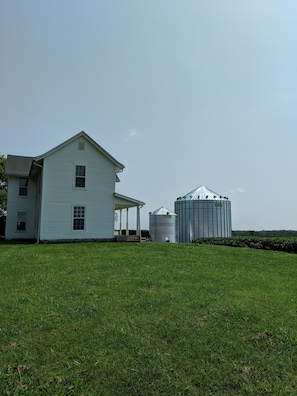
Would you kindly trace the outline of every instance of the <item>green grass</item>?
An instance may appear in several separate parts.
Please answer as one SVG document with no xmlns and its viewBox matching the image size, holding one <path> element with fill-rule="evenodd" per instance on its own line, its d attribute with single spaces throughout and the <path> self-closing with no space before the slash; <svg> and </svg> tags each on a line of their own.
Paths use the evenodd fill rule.
<svg viewBox="0 0 297 396">
<path fill-rule="evenodd" d="M 100 395 L 109 396 L 141 395 L 297 395 L 297 315 L 297 268 L 296 255 L 278 252 L 192 244 L 124 243 L 79 243 L 73 244 L 25 245 L 0 244 L 0 395 L 78 395 L 83 396 Z"/>
</svg>

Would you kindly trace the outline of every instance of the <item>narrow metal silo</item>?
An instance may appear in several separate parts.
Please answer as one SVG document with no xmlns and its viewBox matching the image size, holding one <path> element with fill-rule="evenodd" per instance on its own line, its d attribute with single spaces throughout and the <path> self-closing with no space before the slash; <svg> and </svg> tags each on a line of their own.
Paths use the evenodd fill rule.
<svg viewBox="0 0 297 396">
<path fill-rule="evenodd" d="M 183 196 L 178 198 L 175 202 L 175 213 L 177 214 L 176 235 L 177 242 L 193 242 L 191 241 L 198 238 L 213 237 L 229 237 L 232 235 L 231 220 L 231 203 L 228 198 L 220 195 L 209 189 L 204 186 L 201 186 Z"/>
<path fill-rule="evenodd" d="M 176 230 L 176 214 L 162 206 L 158 209 L 153 212 L 149 212 L 149 229 L 151 240 L 154 242 L 175 242 L 176 238 L 175 236 Z"/>
</svg>

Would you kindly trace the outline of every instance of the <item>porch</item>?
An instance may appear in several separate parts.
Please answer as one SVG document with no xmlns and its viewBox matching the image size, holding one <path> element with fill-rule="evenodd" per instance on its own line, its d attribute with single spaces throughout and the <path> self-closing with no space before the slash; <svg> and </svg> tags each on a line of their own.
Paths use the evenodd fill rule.
<svg viewBox="0 0 297 396">
<path fill-rule="evenodd" d="M 118 226 L 115 229 L 115 240 L 121 242 L 140 242 L 141 240 L 140 212 L 140 209 L 146 204 L 143 202 L 135 199 L 116 193 L 114 194 L 115 200 L 115 222 Z M 136 235 L 129 235 L 129 223 L 132 219 L 136 223 L 136 227 L 131 227 L 136 230 Z M 132 208 L 134 211 L 130 217 Z M 136 209 L 136 215 L 134 214 Z"/>
</svg>

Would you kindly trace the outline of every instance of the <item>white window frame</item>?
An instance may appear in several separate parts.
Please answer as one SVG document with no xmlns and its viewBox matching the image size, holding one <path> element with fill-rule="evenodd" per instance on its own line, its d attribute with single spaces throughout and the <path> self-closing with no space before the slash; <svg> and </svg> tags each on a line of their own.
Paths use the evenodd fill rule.
<svg viewBox="0 0 297 396">
<path fill-rule="evenodd" d="M 27 212 L 22 211 L 18 211 L 17 214 L 17 232 L 26 232 L 27 224 Z M 21 225 L 22 223 L 24 228 L 21 228 Z"/>
<path fill-rule="evenodd" d="M 86 205 L 78 204 L 76 204 L 72 206 L 72 231 L 85 231 L 86 229 Z M 78 220 L 83 220 L 83 228 L 75 228 L 75 221 Z"/>
<path fill-rule="evenodd" d="M 20 177 L 19 180 L 19 186 L 18 195 L 21 197 L 27 197 L 28 195 L 28 190 L 29 178 L 27 177 Z M 22 181 L 25 180 L 26 180 L 26 181 L 25 185 L 22 185 Z M 23 194 L 21 194 L 21 191 L 26 192 Z"/>
<path fill-rule="evenodd" d="M 74 188 L 77 189 L 82 190 L 86 189 L 86 165 L 78 164 L 74 164 Z M 82 186 L 77 185 L 77 180 L 84 180 L 84 185 Z M 84 170 L 84 175 L 78 174 L 81 173 L 77 171 L 80 170 L 77 168 L 83 168 Z"/>
</svg>

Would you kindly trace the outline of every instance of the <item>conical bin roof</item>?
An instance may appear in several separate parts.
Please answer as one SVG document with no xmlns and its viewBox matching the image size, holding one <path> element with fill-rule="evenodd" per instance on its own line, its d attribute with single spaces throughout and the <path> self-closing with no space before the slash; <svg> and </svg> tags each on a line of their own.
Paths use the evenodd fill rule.
<svg viewBox="0 0 297 396">
<path fill-rule="evenodd" d="M 199 187 L 185 195 L 181 197 L 177 198 L 177 200 L 207 200 L 205 199 L 214 200 L 227 200 L 228 198 L 224 196 L 224 197 L 217 193 L 211 190 L 204 186 L 199 186 Z"/>
<path fill-rule="evenodd" d="M 176 214 L 163 206 L 151 213 L 153 215 L 167 215 L 176 216 Z"/>
</svg>

